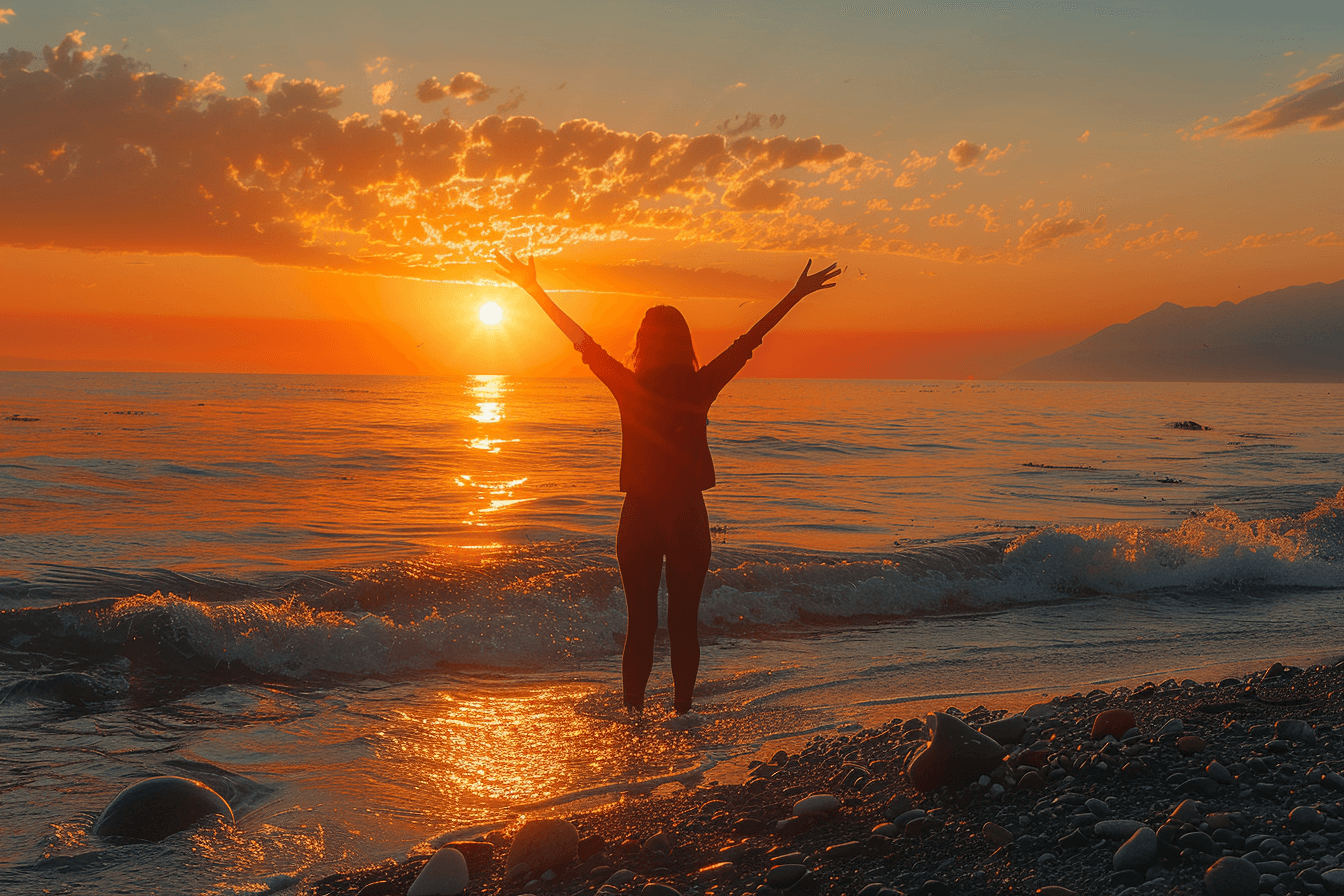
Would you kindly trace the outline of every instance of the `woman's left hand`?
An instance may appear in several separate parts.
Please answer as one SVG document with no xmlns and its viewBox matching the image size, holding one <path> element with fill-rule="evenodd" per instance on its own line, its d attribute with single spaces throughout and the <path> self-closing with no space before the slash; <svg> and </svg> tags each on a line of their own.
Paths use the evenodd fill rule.
<svg viewBox="0 0 1344 896">
<path fill-rule="evenodd" d="M 496 250 L 494 257 L 496 264 L 496 272 L 510 280 L 525 290 L 530 290 L 537 286 L 535 260 L 530 257 L 527 263 L 523 263 L 516 254 L 511 258 L 501 250 Z"/>
<path fill-rule="evenodd" d="M 810 273 L 811 258 L 809 259 L 791 292 L 792 296 L 799 299 L 819 290 L 833 287 L 837 284 L 826 281 L 841 275 L 841 270 L 837 264 L 832 264 L 828 267 L 816 273 Z"/>
</svg>

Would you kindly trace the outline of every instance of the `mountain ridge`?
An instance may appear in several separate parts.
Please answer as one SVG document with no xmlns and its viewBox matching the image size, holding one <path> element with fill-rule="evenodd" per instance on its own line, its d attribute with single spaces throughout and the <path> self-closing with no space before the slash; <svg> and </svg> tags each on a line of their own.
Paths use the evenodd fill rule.
<svg viewBox="0 0 1344 896">
<path fill-rule="evenodd" d="M 1214 306 L 1181 306 L 1169 300 L 1127 322 L 1113 324 L 1067 348 L 1022 364 L 1000 377 L 1007 380 L 1271 382 L 1344 382 L 1344 280 L 1295 285 L 1251 296 L 1239 302 L 1226 301 Z"/>
</svg>

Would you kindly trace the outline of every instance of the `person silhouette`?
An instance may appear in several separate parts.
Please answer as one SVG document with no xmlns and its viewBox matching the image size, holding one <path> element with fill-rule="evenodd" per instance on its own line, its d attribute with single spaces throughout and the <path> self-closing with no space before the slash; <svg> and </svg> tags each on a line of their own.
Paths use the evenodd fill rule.
<svg viewBox="0 0 1344 896">
<path fill-rule="evenodd" d="M 658 622 L 658 591 L 665 561 L 668 599 L 667 619 L 674 684 L 674 712 L 688 713 L 699 668 L 698 610 L 710 558 L 710 531 L 702 491 L 715 486 L 715 474 L 707 440 L 707 412 L 723 388 L 743 367 L 766 334 L 806 295 L 837 285 L 828 281 L 842 273 L 836 264 L 811 274 L 809 260 L 791 291 L 742 336 L 709 363 L 698 366 L 688 323 L 678 309 L 662 304 L 648 309 L 638 330 L 630 368 L 610 356 L 538 286 L 535 263 L 495 251 L 496 272 L 526 290 L 582 355 L 583 360 L 615 397 L 621 418 L 622 440 L 619 487 L 625 494 L 617 534 L 616 553 L 629 616 L 622 658 L 623 696 L 627 709 L 641 713 L 653 661 L 653 648 Z"/>
</svg>

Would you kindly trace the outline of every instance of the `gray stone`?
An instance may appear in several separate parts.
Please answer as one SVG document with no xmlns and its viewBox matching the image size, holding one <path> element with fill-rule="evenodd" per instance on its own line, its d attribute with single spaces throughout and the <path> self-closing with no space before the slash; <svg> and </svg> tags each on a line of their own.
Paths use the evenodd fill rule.
<svg viewBox="0 0 1344 896">
<path fill-rule="evenodd" d="M 632 870 L 626 869 L 619 869 L 612 874 L 604 883 L 605 886 L 618 887 L 622 887 L 635 879 L 636 875 Z"/>
<path fill-rule="evenodd" d="M 1256 896 L 1260 888 L 1260 874 L 1253 864 L 1239 857 L 1226 856 L 1219 859 L 1208 868 L 1204 877 L 1204 887 L 1208 896 Z"/>
<path fill-rule="evenodd" d="M 667 885 L 658 883 L 648 883 L 639 892 L 641 896 L 681 896 L 679 891 Z"/>
<path fill-rule="evenodd" d="M 1158 853 L 1158 839 L 1155 831 L 1145 826 L 1137 831 L 1117 849 L 1113 857 L 1113 866 L 1115 870 L 1125 870 L 1129 869 L 1142 871 L 1150 866 L 1156 860 Z"/>
<path fill-rule="evenodd" d="M 893 819 L 892 823 L 898 828 L 902 830 L 911 821 L 925 816 L 925 811 L 921 809 L 910 809 Z"/>
<path fill-rule="evenodd" d="M 776 889 L 785 889 L 790 887 L 804 876 L 808 870 L 805 865 L 797 864 L 774 865 L 767 871 L 765 879 L 767 885 Z"/>
<path fill-rule="evenodd" d="M 445 847 L 436 851 L 430 860 L 422 869 L 405 896 L 457 896 L 465 891 L 469 878 L 467 863 L 461 852 L 451 847 Z"/>
<path fill-rule="evenodd" d="M 1089 798 L 1084 804 L 1087 811 L 1100 818 L 1104 818 L 1110 815 L 1110 806 L 1102 800 L 1095 798 Z"/>
<path fill-rule="evenodd" d="M 1028 721 L 1024 715 L 1014 715 L 978 726 L 980 731 L 1000 744 L 1019 744 L 1026 732 Z"/>
<path fill-rule="evenodd" d="M 1284 719 L 1275 723 L 1275 734 L 1276 738 L 1294 743 L 1305 743 L 1314 744 L 1317 740 L 1313 726 L 1304 720 L 1296 719 Z"/>
<path fill-rule="evenodd" d="M 1234 778 L 1228 770 L 1216 760 L 1209 763 L 1205 770 L 1206 775 L 1212 780 L 1223 786 L 1228 786 L 1234 783 Z"/>
<path fill-rule="evenodd" d="M 1330 893 L 1344 893 L 1344 868 L 1333 868 L 1322 873 L 1322 877 Z"/>
<path fill-rule="evenodd" d="M 176 832 L 186 829 L 205 816 L 218 815 L 233 823 L 234 815 L 227 801 L 211 788 L 198 781 L 174 776 L 159 776 L 143 780 L 124 789 L 106 806 L 93 825 L 93 833 L 98 836 L 157 842 Z"/>
<path fill-rule="evenodd" d="M 1306 806 L 1298 806 L 1291 810 L 1288 819 L 1289 824 L 1295 831 L 1302 832 L 1320 829 L 1324 826 L 1325 819 L 1322 813 L 1314 807 Z"/>
<path fill-rule="evenodd" d="M 795 816 L 818 815 L 828 814 L 837 810 L 840 806 L 840 800 L 831 794 L 814 794 L 794 802 L 792 811 Z"/>
<path fill-rule="evenodd" d="M 1183 720 L 1177 718 L 1173 718 L 1168 721 L 1156 732 L 1155 737 L 1159 738 L 1170 735 L 1178 735 L 1184 732 Z"/>
<path fill-rule="evenodd" d="M 1119 840 L 1123 841 L 1128 839 L 1140 829 L 1147 826 L 1142 822 L 1130 819 L 1103 819 L 1095 824 L 1093 831 L 1096 835 L 1105 839 Z"/>
</svg>

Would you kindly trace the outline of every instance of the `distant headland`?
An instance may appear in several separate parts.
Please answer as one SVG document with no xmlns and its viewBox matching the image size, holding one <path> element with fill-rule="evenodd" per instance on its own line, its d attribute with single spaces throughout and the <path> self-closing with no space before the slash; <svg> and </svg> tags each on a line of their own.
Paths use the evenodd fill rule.
<svg viewBox="0 0 1344 896">
<path fill-rule="evenodd" d="M 1344 382 L 1344 285 L 1344 281 L 1293 286 L 1256 295 L 1237 303 L 1226 301 L 1216 306 L 1185 307 L 1169 302 L 1126 323 L 1109 326 L 1075 345 L 1018 366 L 1000 378 L 1014 380 L 1250 382 Z"/>
</svg>

